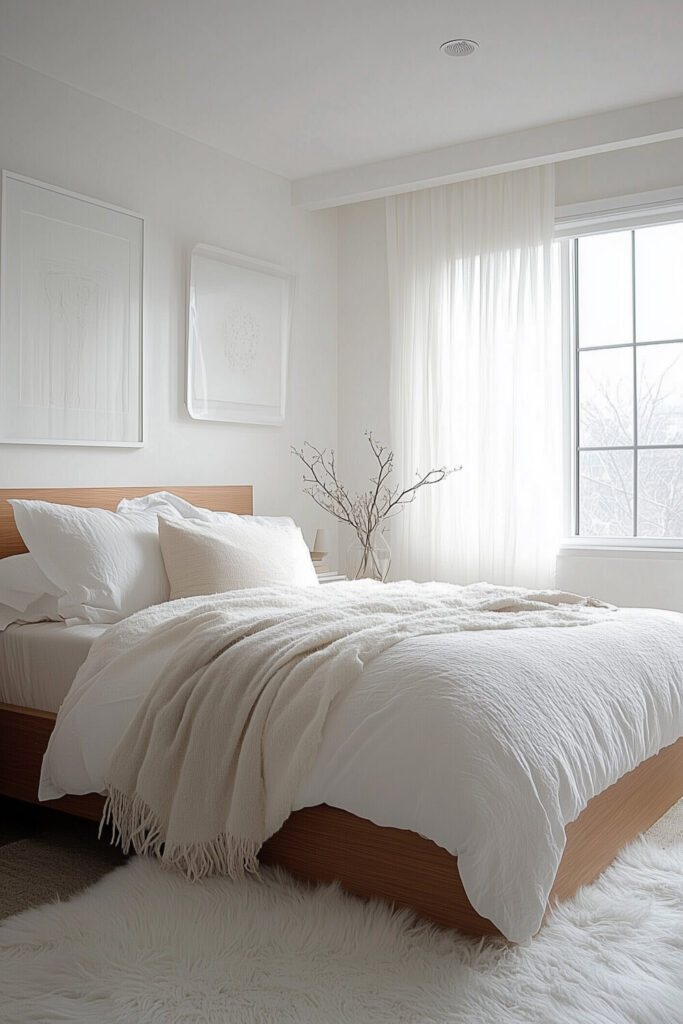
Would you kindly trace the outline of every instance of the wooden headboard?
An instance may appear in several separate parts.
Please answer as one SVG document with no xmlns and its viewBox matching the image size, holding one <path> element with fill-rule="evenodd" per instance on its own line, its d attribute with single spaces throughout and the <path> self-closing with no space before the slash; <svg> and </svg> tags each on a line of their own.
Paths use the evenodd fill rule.
<svg viewBox="0 0 683 1024">
<path fill-rule="evenodd" d="M 250 515 L 253 510 L 252 485 L 226 486 L 173 486 L 160 485 L 141 487 L 0 489 L 0 558 L 27 551 L 15 524 L 13 510 L 7 499 L 39 500 L 83 507 L 92 507 L 115 510 L 121 499 L 138 497 L 161 490 L 170 491 L 193 504 L 214 510 Z"/>
</svg>

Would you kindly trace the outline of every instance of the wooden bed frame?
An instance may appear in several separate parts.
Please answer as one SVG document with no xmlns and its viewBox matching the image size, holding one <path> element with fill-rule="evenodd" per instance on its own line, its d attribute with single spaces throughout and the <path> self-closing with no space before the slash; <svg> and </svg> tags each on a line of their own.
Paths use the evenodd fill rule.
<svg viewBox="0 0 683 1024">
<path fill-rule="evenodd" d="M 409 831 L 383 827 L 344 811 L 323 805 L 294 812 L 279 832 L 264 845 L 261 855 L 262 862 L 280 865 L 299 878 L 312 882 L 338 880 L 347 891 L 364 898 L 380 898 L 408 908 L 435 923 L 477 936 L 500 934 L 491 922 L 477 914 L 469 902 L 458 873 L 457 858 L 429 840 Z M 581 886 L 590 882 L 611 862 L 621 848 L 651 825 L 683 795 L 683 738 L 646 761 L 589 802 L 580 816 L 566 828 L 567 844 L 549 901 L 568 899 Z M 8 498 L 38 499 L 74 505 L 114 509 L 122 497 L 140 496 L 155 490 L 170 490 L 195 504 L 240 514 L 252 513 L 251 487 L 161 487 L 153 488 L 104 488 L 0 491 L 0 558 L 26 550 L 16 529 Z M 53 713 L 0 703 L 0 794 L 36 803 L 41 759 L 56 718 Z M 92 820 L 99 820 L 104 799 L 95 793 L 84 796 L 68 796 L 45 805 Z"/>
</svg>

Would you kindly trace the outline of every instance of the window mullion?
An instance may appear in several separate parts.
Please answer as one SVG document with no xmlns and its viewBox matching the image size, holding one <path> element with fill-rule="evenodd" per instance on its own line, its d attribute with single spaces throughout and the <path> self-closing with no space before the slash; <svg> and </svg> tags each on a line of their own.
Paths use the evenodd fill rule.
<svg viewBox="0 0 683 1024">
<path fill-rule="evenodd" d="M 631 273 L 632 295 L 632 323 L 633 367 L 633 486 L 633 538 L 638 536 L 638 414 L 637 375 L 636 319 L 636 280 L 635 269 L 636 265 L 635 258 L 635 229 L 631 233 Z"/>
<path fill-rule="evenodd" d="M 575 445 L 574 464 L 575 535 L 580 536 L 580 391 L 579 360 L 580 356 L 579 315 L 579 270 L 578 266 L 579 252 L 579 246 L 578 237 L 573 240 L 574 288 L 574 362 L 575 385 L 574 392 L 574 439 Z"/>
</svg>

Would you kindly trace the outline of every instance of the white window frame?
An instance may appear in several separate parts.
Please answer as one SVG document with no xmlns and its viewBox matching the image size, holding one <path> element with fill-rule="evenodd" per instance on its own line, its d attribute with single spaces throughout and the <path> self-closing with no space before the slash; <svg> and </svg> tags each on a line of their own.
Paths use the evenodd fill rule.
<svg viewBox="0 0 683 1024">
<path fill-rule="evenodd" d="M 573 254 L 573 240 L 582 236 L 658 225 L 683 220 L 683 187 L 679 187 L 565 206 L 556 208 L 555 236 L 561 247 L 561 284 L 563 363 L 563 378 L 566 384 L 563 395 L 564 437 L 564 483 L 565 537 L 560 548 L 560 554 L 609 555 L 635 557 L 683 557 L 683 538 L 599 538 L 581 537 L 576 534 L 578 431 L 576 400 L 576 361 L 574 349 L 574 320 L 575 270 Z"/>
</svg>

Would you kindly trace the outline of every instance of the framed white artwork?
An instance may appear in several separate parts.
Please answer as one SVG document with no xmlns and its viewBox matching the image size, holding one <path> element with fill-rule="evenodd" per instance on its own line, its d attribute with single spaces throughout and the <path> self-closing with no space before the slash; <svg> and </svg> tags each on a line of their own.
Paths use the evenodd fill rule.
<svg viewBox="0 0 683 1024">
<path fill-rule="evenodd" d="M 189 280 L 187 367 L 187 409 L 192 418 L 269 425 L 283 424 L 285 415 L 288 353 L 293 296 L 294 276 L 281 267 L 207 245 L 196 245 L 191 252 Z"/>
<path fill-rule="evenodd" d="M 140 447 L 143 443 L 142 368 L 143 219 L 132 212 L 3 170 L 0 254 L 0 442 L 7 443 Z"/>
</svg>

